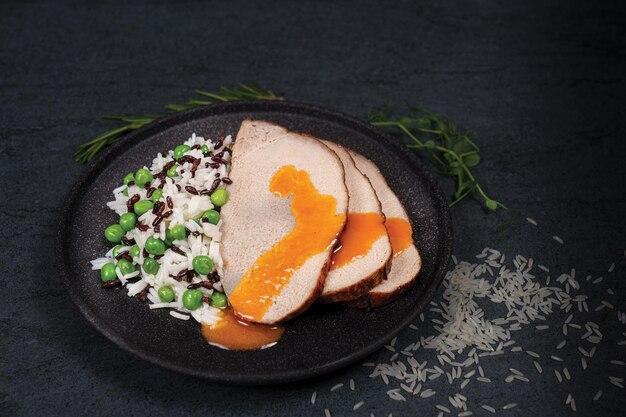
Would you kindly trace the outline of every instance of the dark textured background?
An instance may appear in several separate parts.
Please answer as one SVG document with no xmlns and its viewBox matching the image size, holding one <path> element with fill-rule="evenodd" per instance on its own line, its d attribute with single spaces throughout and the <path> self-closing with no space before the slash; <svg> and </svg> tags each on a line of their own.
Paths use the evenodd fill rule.
<svg viewBox="0 0 626 417">
<path fill-rule="evenodd" d="M 97 118 L 106 113 L 157 112 L 162 104 L 183 101 L 193 88 L 213 89 L 245 80 L 268 86 L 296 100 L 312 102 L 358 115 L 381 106 L 421 105 L 454 117 L 461 125 L 478 131 L 484 161 L 476 171 L 489 193 L 511 205 L 508 228 L 498 228 L 499 217 L 486 215 L 476 203 L 464 202 L 453 210 L 456 256 L 467 260 L 486 246 L 498 248 L 511 257 L 520 252 L 561 273 L 576 267 L 578 277 L 605 275 L 602 285 L 584 285 L 592 310 L 603 298 L 625 311 L 626 158 L 625 131 L 626 11 L 619 3 L 538 1 L 504 3 L 500 1 L 406 2 L 384 5 L 379 0 L 340 5 L 320 1 L 298 6 L 295 2 L 146 3 L 129 7 L 119 4 L 2 2 L 0 9 L 0 183 L 7 196 L 0 209 L 2 222 L 0 295 L 0 415 L 261 415 L 322 415 L 325 407 L 335 415 L 436 415 L 435 404 L 447 402 L 448 384 L 438 385 L 436 397 L 397 403 L 387 398 L 383 382 L 367 378 L 368 370 L 359 365 L 313 381 L 279 387 L 243 389 L 215 385 L 166 371 L 120 350 L 93 329 L 74 307 L 54 271 L 53 244 L 64 195 L 83 168 L 70 157 L 76 146 L 109 126 Z M 587 316 L 599 323 L 605 336 L 587 371 L 581 371 L 574 337 L 560 352 L 572 374 L 572 380 L 559 385 L 544 358 L 544 374 L 536 375 L 526 354 L 514 354 L 484 363 L 485 371 L 498 383 L 472 383 L 463 390 L 475 415 L 484 415 L 483 402 L 499 407 L 511 401 L 521 404 L 504 415 L 570 415 L 564 399 L 572 392 L 581 415 L 623 415 L 625 392 L 608 383 L 608 374 L 624 378 L 625 368 L 609 364 L 609 359 L 625 359 L 626 346 L 618 346 L 626 327 L 617 322 L 615 311 L 604 310 Z M 555 330 L 540 334 L 530 329 L 516 337 L 526 347 L 548 356 L 562 337 L 557 333 L 564 316 L 558 312 L 549 318 Z M 531 377 L 532 383 L 503 383 L 509 367 L 521 369 Z M 356 380 L 357 390 L 328 392 L 332 384 Z M 416 333 L 407 330 L 397 345 L 410 344 Z M 371 361 L 386 361 L 389 351 L 372 356 Z M 605 390 L 601 401 L 590 400 L 598 388 Z M 526 215 L 539 221 L 538 229 L 525 223 Z M 367 403 L 355 413 L 351 406 L 362 398 Z M 308 398 L 318 390 L 318 404 L 311 406 Z M 557 234 L 565 240 L 563 247 L 550 238 Z M 615 272 L 605 272 L 614 261 Z"/>
</svg>

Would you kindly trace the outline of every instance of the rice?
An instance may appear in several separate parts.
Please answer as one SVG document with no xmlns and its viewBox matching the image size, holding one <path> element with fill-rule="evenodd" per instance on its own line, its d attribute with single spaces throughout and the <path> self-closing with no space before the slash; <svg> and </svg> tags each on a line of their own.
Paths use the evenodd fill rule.
<svg viewBox="0 0 626 417">
<path fill-rule="evenodd" d="M 174 169 L 177 174 L 173 178 L 165 175 L 164 170 L 175 161 L 172 149 L 164 155 L 160 153 L 154 158 L 150 167 L 142 167 L 149 170 L 153 177 L 149 188 L 140 187 L 133 182 L 113 189 L 113 200 L 106 205 L 118 215 L 128 213 L 130 200 L 151 200 L 152 193 L 161 188 L 162 195 L 154 204 L 154 208 L 137 217 L 137 227 L 126 232 L 125 239 L 135 242 L 139 250 L 135 256 L 131 256 L 132 245 L 125 245 L 117 248 L 116 253 L 125 255 L 135 266 L 136 271 L 123 275 L 117 266 L 116 275 L 129 296 L 144 296 L 150 309 L 169 309 L 172 317 L 183 320 L 193 318 L 199 322 L 213 324 L 219 320 L 220 310 L 203 302 L 198 309 L 191 311 L 185 308 L 181 298 L 189 285 L 213 282 L 213 288 L 209 285 L 196 287 L 204 297 L 210 297 L 215 290 L 221 290 L 221 284 L 213 277 L 192 272 L 181 279 L 179 274 L 185 274 L 185 270 L 193 270 L 192 262 L 195 256 L 208 256 L 212 259 L 217 279 L 222 276 L 223 261 L 220 254 L 221 220 L 217 224 L 203 223 L 197 224 L 193 219 L 199 218 L 203 212 L 214 208 L 209 195 L 215 179 L 227 177 L 231 152 L 223 152 L 232 142 L 232 136 L 214 142 L 194 134 L 185 143 L 189 148 Z M 145 245 L 150 237 L 166 241 L 166 230 L 181 224 L 187 229 L 186 239 L 174 240 L 158 260 L 159 266 L 157 273 L 149 274 L 143 270 Z M 111 248 L 104 256 L 91 261 L 92 270 L 100 270 L 107 264 L 116 262 Z M 160 301 L 156 289 L 164 286 L 171 287 L 174 293 L 174 301 L 165 303 Z M 210 158 L 217 153 L 226 163 L 217 164 Z M 199 149 L 205 145 L 209 151 L 204 153 Z"/>
<path fill-rule="evenodd" d="M 343 387 L 345 385 L 342 383 L 338 383 L 340 384 L 337 384 L 332 387 L 331 387 L 330 391 L 332 392 L 337 390 Z"/>
</svg>

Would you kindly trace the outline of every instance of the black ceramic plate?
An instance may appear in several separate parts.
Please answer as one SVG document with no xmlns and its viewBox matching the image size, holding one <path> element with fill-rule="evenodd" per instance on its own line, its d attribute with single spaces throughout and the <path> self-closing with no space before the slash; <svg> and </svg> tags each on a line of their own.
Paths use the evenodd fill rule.
<svg viewBox="0 0 626 417">
<path fill-rule="evenodd" d="M 451 247 L 451 228 L 447 204 L 438 185 L 421 161 L 401 147 L 398 141 L 383 134 L 380 130 L 352 117 L 314 106 L 287 102 L 226 102 L 173 115 L 133 133 L 92 162 L 71 190 L 65 207 L 57 242 L 57 264 L 71 297 L 88 320 L 113 342 L 147 360 L 176 371 L 221 382 L 241 384 L 265 384 L 287 382 L 316 376 L 350 364 L 377 350 L 412 321 L 427 304 L 445 274 Z M 241 121 L 246 118 L 264 119 L 276 122 L 292 130 L 309 132 L 320 138 L 336 141 L 368 157 L 377 164 L 405 206 L 413 222 L 414 238 L 423 258 L 423 267 L 416 285 L 400 299 L 386 306 L 369 311 L 334 305 L 315 306 L 289 323 L 281 341 L 269 349 L 254 351 L 227 351 L 208 345 L 200 335 L 200 325 L 192 320 L 183 321 L 172 318 L 167 311 L 151 311 L 136 298 L 129 298 L 123 290 L 101 290 L 97 271 L 91 271 L 89 261 L 104 254 L 110 247 L 101 234 L 106 226 L 116 221 L 116 215 L 105 206 L 125 174 L 151 162 L 154 156 L 183 142 L 193 133 L 213 138 L 221 135 L 236 134 Z"/>
</svg>

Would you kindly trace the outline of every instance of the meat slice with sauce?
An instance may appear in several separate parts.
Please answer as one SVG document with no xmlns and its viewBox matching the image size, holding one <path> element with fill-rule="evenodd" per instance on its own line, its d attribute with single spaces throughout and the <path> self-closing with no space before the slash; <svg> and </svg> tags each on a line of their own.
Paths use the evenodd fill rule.
<svg viewBox="0 0 626 417">
<path fill-rule="evenodd" d="M 344 181 L 344 169 L 337 155 L 313 137 L 289 131 L 282 127 L 266 121 L 246 120 L 241 125 L 233 150 L 230 177 L 234 183 L 229 187 L 230 201 L 222 210 L 222 256 L 224 263 L 222 282 L 231 305 L 238 316 L 253 322 L 272 324 L 282 322 L 302 312 L 318 297 L 323 287 L 333 249 L 345 224 L 348 204 L 348 194 Z"/>
<path fill-rule="evenodd" d="M 344 167 L 346 184 L 349 196 L 348 215 L 346 225 L 339 239 L 339 246 L 333 254 L 330 269 L 319 302 L 326 302 L 350 301 L 360 297 L 382 282 L 386 276 L 392 254 L 392 250 L 388 235 L 384 224 L 385 220 L 381 210 L 381 205 L 371 184 L 367 177 L 358 170 L 348 150 L 333 142 L 323 141 L 323 143 L 335 152 L 339 157 Z"/>
<path fill-rule="evenodd" d="M 403 205 L 387 183 L 384 177 L 378 168 L 373 162 L 357 153 L 350 151 L 357 168 L 368 177 L 382 205 L 382 211 L 386 218 L 385 223 L 392 247 L 393 253 L 391 267 L 387 275 L 387 279 L 375 287 L 362 297 L 354 302 L 354 305 L 362 307 L 378 307 L 395 300 L 408 290 L 417 277 L 421 269 L 421 257 L 412 239 L 412 227 L 407 213 Z"/>
</svg>

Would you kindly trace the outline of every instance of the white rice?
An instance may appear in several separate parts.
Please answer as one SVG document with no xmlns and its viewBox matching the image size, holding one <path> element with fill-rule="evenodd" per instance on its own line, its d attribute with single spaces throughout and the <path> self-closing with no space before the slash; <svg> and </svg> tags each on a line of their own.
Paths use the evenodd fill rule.
<svg viewBox="0 0 626 417">
<path fill-rule="evenodd" d="M 197 275 L 189 282 L 172 278 L 185 269 L 192 269 L 192 261 L 195 256 L 202 255 L 208 256 L 213 260 L 215 272 L 222 276 L 223 261 L 220 254 L 221 221 L 216 225 L 203 222 L 201 227 L 193 221 L 205 211 L 214 208 L 209 195 L 193 195 L 184 188 L 191 185 L 198 191 L 210 189 L 215 178 L 228 176 L 230 152 L 225 152 L 222 158 L 228 163 L 215 168 L 205 165 L 213 162 L 210 155 L 205 157 L 199 149 L 191 149 L 184 154 L 201 160 L 193 177 L 191 173 L 192 163 L 179 164 L 176 169 L 179 174 L 176 178 L 154 179 L 151 185 L 155 187 L 163 186 L 162 203 L 169 197 L 173 203 L 172 214 L 161 222 L 159 231 L 155 231 L 151 224 L 157 217 L 150 211 L 138 217 L 138 222 L 151 227 L 144 232 L 136 228 L 126 233 L 126 238 L 135 240 L 140 254 L 132 259 L 136 268 L 135 272 L 122 276 L 117 267 L 115 272 L 130 296 L 134 296 L 149 288 L 148 304 L 151 309 L 172 309 L 169 314 L 177 319 L 188 320 L 192 317 L 199 322 L 214 324 L 219 318 L 219 309 L 211 307 L 205 303 L 198 309 L 190 311 L 183 306 L 182 296 L 190 283 L 198 283 L 209 280 L 207 276 Z M 158 272 L 154 275 L 147 274 L 140 266 L 144 260 L 143 252 L 147 238 L 152 237 L 164 240 L 166 229 L 177 225 L 184 225 L 190 232 L 185 240 L 178 240 L 173 242 L 185 255 L 180 254 L 168 249 L 159 260 L 160 266 Z M 106 205 L 118 215 L 127 213 L 127 202 L 133 195 L 138 194 L 141 200 L 148 200 L 147 190 L 131 184 L 128 188 L 128 197 L 123 194 L 127 186 L 120 186 L 113 191 L 114 199 Z M 227 136 L 222 143 L 221 147 L 216 149 L 214 143 L 194 133 L 184 144 L 193 147 L 206 145 L 212 154 L 220 152 L 232 143 L 232 136 Z M 166 155 L 158 154 L 148 169 L 154 175 L 160 173 L 167 164 L 174 159 L 171 149 Z M 175 300 L 170 303 L 161 303 L 155 290 L 167 284 L 174 290 Z M 91 261 L 92 270 L 100 270 L 106 264 L 114 261 L 111 248 L 103 257 Z M 203 296 L 210 297 L 214 290 L 200 287 Z M 121 247 L 118 253 L 131 250 L 128 246 Z M 222 285 L 218 282 L 213 287 L 219 291 Z M 166 205 L 164 211 L 171 210 Z"/>
</svg>

